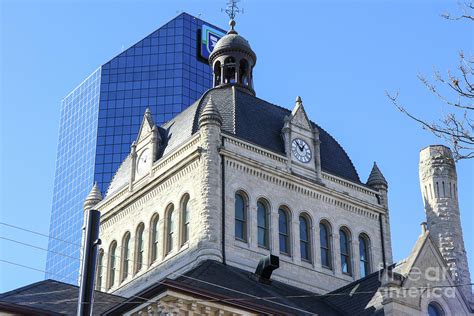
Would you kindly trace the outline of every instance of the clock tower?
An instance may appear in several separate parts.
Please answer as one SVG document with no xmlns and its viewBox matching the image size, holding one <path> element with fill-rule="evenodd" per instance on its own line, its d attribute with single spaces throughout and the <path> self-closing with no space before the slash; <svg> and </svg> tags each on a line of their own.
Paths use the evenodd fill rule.
<svg viewBox="0 0 474 316">
<path fill-rule="evenodd" d="M 138 134 L 137 140 L 132 143 L 130 155 L 131 160 L 130 167 L 131 168 L 129 185 L 131 191 L 133 188 L 133 182 L 140 180 L 146 176 L 152 176 L 152 168 L 153 162 L 157 159 L 159 148 L 161 144 L 161 137 L 157 127 L 152 118 L 149 108 L 147 108 Z"/>
<path fill-rule="evenodd" d="M 321 181 L 321 167 L 320 150 L 319 129 L 308 118 L 304 109 L 301 97 L 298 96 L 294 107 L 290 115 L 286 116 L 282 130 L 282 136 L 284 141 L 287 160 L 287 168 L 292 172 L 300 174 L 309 178 Z"/>
</svg>

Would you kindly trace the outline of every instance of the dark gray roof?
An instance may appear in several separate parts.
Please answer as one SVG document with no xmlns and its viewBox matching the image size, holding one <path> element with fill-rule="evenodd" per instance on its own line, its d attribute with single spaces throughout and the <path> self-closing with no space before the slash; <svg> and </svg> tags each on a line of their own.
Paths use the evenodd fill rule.
<svg viewBox="0 0 474 316">
<path fill-rule="evenodd" d="M 373 167 L 367 181 L 367 185 L 370 186 L 374 186 L 381 185 L 388 186 L 388 184 L 385 178 L 375 162 L 374 161 Z"/>
<path fill-rule="evenodd" d="M 311 292 L 291 286 L 287 284 L 273 280 L 270 284 L 265 284 L 254 279 L 252 273 L 218 262 L 208 260 L 195 269 L 178 278 L 177 281 L 212 292 L 216 292 L 223 296 L 234 299 L 238 299 L 277 310 L 284 314 L 310 315 L 314 314 L 325 315 L 338 315 L 340 314 L 323 301 L 323 297 Z M 259 298 L 268 298 L 266 299 L 257 299 Z"/>
<path fill-rule="evenodd" d="M 164 150 L 164 154 L 176 148 L 198 130 L 198 120 L 201 109 L 207 102 L 210 95 L 223 119 L 223 130 L 245 140 L 280 154 L 284 154 L 284 144 L 281 134 L 285 116 L 289 115 L 292 111 L 267 102 L 237 88 L 229 85 L 208 90 L 202 97 L 187 109 L 166 124 L 162 126 L 161 130 L 163 139 L 168 139 L 167 146 Z M 337 141 L 321 127 L 313 123 L 320 130 L 321 150 L 321 159 L 322 169 L 327 172 L 355 182 L 360 183 L 358 174 L 348 155 Z"/>
<path fill-rule="evenodd" d="M 48 279 L 11 291 L 0 294 L 0 304 L 25 308 L 25 310 L 36 310 L 38 314 L 44 313 L 54 315 L 75 315 L 77 311 L 78 286 L 73 285 L 53 280 Z M 93 315 L 100 315 L 100 314 L 125 300 L 125 298 L 118 296 L 97 291 L 94 291 L 94 310 Z"/>
<path fill-rule="evenodd" d="M 209 90 L 198 100 L 170 121 L 158 128 L 163 142 L 159 155 L 163 156 L 178 148 L 199 130 L 198 122 L 201 111 L 211 98 L 222 119 L 222 130 L 244 140 L 279 154 L 285 155 L 283 140 L 281 134 L 285 116 L 291 115 L 291 111 L 258 98 L 232 85 L 223 85 Z M 320 131 L 321 151 L 321 164 L 322 170 L 329 173 L 360 184 L 360 180 L 356 170 L 349 157 L 342 147 L 333 137 L 317 124 L 312 123 Z M 128 183 L 130 170 L 129 163 L 130 158 L 127 157 L 114 176 L 107 192 L 107 196 L 121 189 Z"/>
<path fill-rule="evenodd" d="M 323 301 L 324 297 L 274 280 L 269 284 L 261 283 L 253 278 L 251 273 L 213 260 L 209 260 L 202 263 L 197 267 L 174 280 L 167 279 L 139 293 L 128 302 L 126 301 L 106 313 L 112 315 L 121 314 L 140 304 L 140 299 L 151 299 L 168 288 L 193 293 L 193 295 L 201 296 L 203 300 L 209 299 L 213 301 L 261 314 L 288 315 L 342 315 Z"/>
<path fill-rule="evenodd" d="M 166 279 L 151 285 L 146 289 L 127 299 L 116 295 L 95 291 L 94 296 L 94 310 L 93 315 L 120 315 L 142 304 L 168 289 L 180 291 L 205 300 L 209 299 L 216 302 L 261 314 L 296 315 L 383 315 L 380 302 L 381 297 L 377 291 L 380 286 L 379 273 L 374 273 L 366 277 L 325 295 L 314 293 L 274 280 L 269 283 L 263 283 L 256 280 L 250 272 L 208 259 L 195 268 L 180 276 L 174 280 Z M 15 311 L 25 315 L 76 315 L 78 290 L 76 286 L 52 280 L 45 280 L 0 295 L 0 310 Z"/>
<path fill-rule="evenodd" d="M 274 280 L 267 284 L 258 281 L 253 277 L 253 273 L 212 260 L 207 260 L 192 270 L 174 280 L 166 279 L 157 284 L 151 286 L 128 300 L 108 311 L 106 315 L 112 315 L 121 314 L 136 307 L 146 300 L 152 299 L 167 289 L 171 289 L 190 293 L 194 296 L 200 296 L 203 301 L 208 300 L 232 306 L 260 314 L 293 315 L 364 315 L 384 315 L 381 305 L 381 297 L 377 291 L 381 284 L 377 272 L 330 293 L 324 295 L 311 292 Z"/>
<path fill-rule="evenodd" d="M 224 52 L 233 51 L 244 51 L 252 57 L 255 62 L 256 60 L 256 56 L 247 40 L 234 31 L 230 31 L 217 42 L 215 47 L 209 58 L 212 63 L 214 56 L 219 55 Z"/>
<path fill-rule="evenodd" d="M 376 315 L 380 316 L 384 314 L 381 304 L 382 297 L 377 291 L 381 285 L 380 278 L 382 270 L 381 271 L 375 272 L 367 276 L 329 293 L 325 298 L 324 301 L 344 315 L 361 316 Z"/>
</svg>

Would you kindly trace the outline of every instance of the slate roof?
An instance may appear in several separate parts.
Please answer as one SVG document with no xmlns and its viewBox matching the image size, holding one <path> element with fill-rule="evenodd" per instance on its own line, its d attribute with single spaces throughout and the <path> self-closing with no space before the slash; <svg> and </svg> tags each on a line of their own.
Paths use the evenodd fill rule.
<svg viewBox="0 0 474 316">
<path fill-rule="evenodd" d="M 253 277 L 253 273 L 212 260 L 207 260 L 188 272 L 174 279 L 166 279 L 151 285 L 146 289 L 128 299 L 123 297 L 96 291 L 94 295 L 94 304 L 93 315 L 120 315 L 144 303 L 168 289 L 185 293 L 203 300 L 209 299 L 216 302 L 261 314 L 292 315 L 369 315 L 383 315 L 380 304 L 381 296 L 376 292 L 380 286 L 379 273 L 374 273 L 328 294 L 324 295 L 311 292 L 274 280 L 267 284 L 258 281 Z M 6 310 L 21 311 L 21 315 L 72 315 L 76 314 L 78 287 L 54 280 L 45 280 L 0 295 L 0 310 Z"/>
<path fill-rule="evenodd" d="M 373 167 L 367 181 L 367 185 L 374 187 L 374 186 L 381 185 L 388 186 L 388 184 L 385 178 L 375 162 L 374 161 Z"/>
<path fill-rule="evenodd" d="M 9 306 L 13 308 L 24 308 L 23 314 L 28 314 L 27 310 L 35 310 L 34 315 L 44 314 L 47 315 L 75 315 L 77 312 L 77 302 L 79 287 L 69 284 L 49 279 L 19 288 L 15 290 L 0 294 L 0 306 Z M 94 308 L 93 315 L 100 315 L 105 311 L 125 300 L 125 298 L 118 296 L 97 291 L 94 292 Z"/>
<path fill-rule="evenodd" d="M 254 312 L 259 314 L 290 315 L 312 315 L 316 314 L 332 316 L 333 315 L 342 315 L 324 302 L 322 296 L 276 281 L 266 284 L 259 282 L 252 277 L 252 273 L 212 260 L 208 260 L 174 280 L 167 279 L 139 293 L 134 297 L 107 312 L 106 315 L 114 315 L 121 314 L 136 307 L 141 298 L 150 299 L 158 295 L 168 288 L 174 290 L 192 293 L 193 296 L 201 296 L 202 300 L 210 299 L 215 302 Z"/>
<path fill-rule="evenodd" d="M 283 140 L 281 134 L 285 116 L 289 115 L 291 111 L 258 98 L 231 85 L 223 85 L 209 90 L 197 101 L 167 123 L 158 128 L 163 141 L 163 147 L 160 154 L 165 155 L 179 147 L 199 130 L 198 119 L 203 107 L 211 96 L 223 120 L 222 128 L 225 132 L 279 154 L 285 155 Z M 317 124 L 312 124 L 320 130 L 321 150 L 321 162 L 322 170 L 329 173 L 360 184 L 360 180 L 356 170 L 349 157 L 342 147 L 333 137 Z M 115 188 L 124 187 L 129 178 L 126 174 L 130 168 L 120 168 L 109 186 Z"/>
<path fill-rule="evenodd" d="M 380 285 L 378 273 L 374 273 L 328 294 L 324 295 L 311 292 L 274 280 L 267 284 L 257 281 L 250 272 L 212 260 L 208 260 L 174 280 L 166 279 L 158 284 L 151 286 L 123 303 L 106 312 L 105 315 L 117 315 L 132 309 L 141 304 L 139 299 L 152 299 L 167 289 L 191 293 L 192 296 L 201 296 L 203 301 L 207 299 L 227 305 L 262 314 L 291 315 L 323 315 L 327 316 L 338 315 L 385 315 L 380 308 L 380 297 L 377 292 Z"/>
<path fill-rule="evenodd" d="M 381 304 L 382 296 L 377 291 L 381 285 L 380 276 L 383 270 L 376 272 L 329 293 L 325 298 L 324 301 L 338 311 L 343 315 L 359 316 L 374 315 L 385 315 Z"/>
<path fill-rule="evenodd" d="M 285 314 L 311 315 L 315 314 L 324 315 L 340 315 L 339 313 L 323 301 L 323 297 L 311 292 L 291 286 L 287 284 L 274 280 L 269 284 L 262 283 L 252 278 L 252 273 L 218 262 L 209 260 L 177 279 L 177 281 L 191 286 L 196 287 L 212 292 L 216 292 L 223 296 L 235 299 L 245 299 L 245 301 L 260 305 L 277 310 Z M 265 299 L 256 299 L 258 298 L 267 298 Z"/>
</svg>

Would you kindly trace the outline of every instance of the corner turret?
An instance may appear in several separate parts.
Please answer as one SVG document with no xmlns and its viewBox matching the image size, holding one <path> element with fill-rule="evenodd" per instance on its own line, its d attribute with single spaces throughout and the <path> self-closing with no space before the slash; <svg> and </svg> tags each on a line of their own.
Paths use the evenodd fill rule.
<svg viewBox="0 0 474 316">
<path fill-rule="evenodd" d="M 471 281 L 466 252 L 464 244 L 457 193 L 457 177 L 456 168 L 452 153 L 448 147 L 441 145 L 435 145 L 424 148 L 420 153 L 419 170 L 420 184 L 428 226 L 432 236 L 447 264 L 454 280 L 456 284 L 461 285 L 471 284 Z M 471 285 L 460 287 L 461 291 L 468 300 L 472 302 L 472 294 Z"/>
<path fill-rule="evenodd" d="M 103 199 L 102 195 L 98 186 L 98 182 L 95 182 L 90 192 L 86 198 L 84 202 L 84 211 L 87 211 L 91 209 Z"/>
</svg>

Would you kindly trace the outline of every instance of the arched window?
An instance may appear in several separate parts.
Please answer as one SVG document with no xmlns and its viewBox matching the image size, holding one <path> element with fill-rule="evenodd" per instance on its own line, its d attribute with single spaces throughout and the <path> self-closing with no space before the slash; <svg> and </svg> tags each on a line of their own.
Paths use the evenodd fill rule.
<svg viewBox="0 0 474 316">
<path fill-rule="evenodd" d="M 236 62 L 234 58 L 232 57 L 227 57 L 224 62 L 224 83 L 235 83 L 236 77 L 235 79 L 236 67 Z"/>
<path fill-rule="evenodd" d="M 305 261 L 311 261 L 311 252 L 310 231 L 310 227 L 309 222 L 306 216 L 302 215 L 299 218 L 300 241 L 300 251 L 301 259 Z"/>
<path fill-rule="evenodd" d="M 221 65 L 220 61 L 217 61 L 214 66 L 214 87 L 219 86 L 221 83 Z"/>
<path fill-rule="evenodd" d="M 445 315 L 444 311 L 441 306 L 438 303 L 432 302 L 428 305 L 428 315 L 431 316 L 443 316 Z"/>
<path fill-rule="evenodd" d="M 247 60 L 243 59 L 240 60 L 239 73 L 239 83 L 244 85 L 247 86 L 249 85 L 249 68 Z"/>
<path fill-rule="evenodd" d="M 167 208 L 166 217 L 166 254 L 170 253 L 173 249 L 174 243 L 174 233 L 175 229 L 174 220 L 174 207 L 172 204 Z"/>
<path fill-rule="evenodd" d="M 347 229 L 345 228 L 341 228 L 339 232 L 340 247 L 341 265 L 341 269 L 342 273 L 350 275 L 352 275 L 351 257 L 350 240 L 349 234 Z"/>
<path fill-rule="evenodd" d="M 247 200 L 243 193 L 239 192 L 235 194 L 235 238 L 243 241 L 247 241 L 247 204 Z"/>
<path fill-rule="evenodd" d="M 332 269 L 332 262 L 331 243 L 331 239 L 330 227 L 328 223 L 322 221 L 319 225 L 320 241 L 321 263 L 322 266 L 329 269 Z"/>
<path fill-rule="evenodd" d="M 257 203 L 257 215 L 258 237 L 258 246 L 266 248 L 269 248 L 269 217 L 268 204 L 265 200 L 261 199 Z"/>
<path fill-rule="evenodd" d="M 99 252 L 98 260 L 97 273 L 96 286 L 96 290 L 101 291 L 102 289 L 103 276 L 104 264 L 104 252 L 102 248 Z"/>
<path fill-rule="evenodd" d="M 156 261 L 158 256 L 159 236 L 159 232 L 158 228 L 159 222 L 159 216 L 158 214 L 154 214 L 151 221 L 150 226 L 151 229 L 150 234 L 150 263 L 152 263 Z"/>
<path fill-rule="evenodd" d="M 359 237 L 359 246 L 360 272 L 360 276 L 361 278 L 366 276 L 371 273 L 370 272 L 370 242 L 368 236 L 362 233 Z"/>
<path fill-rule="evenodd" d="M 124 236 L 122 242 L 122 253 L 121 260 L 122 258 L 121 267 L 122 265 L 121 272 L 121 281 L 125 280 L 127 277 L 129 273 L 130 253 L 130 234 L 128 231 Z"/>
<path fill-rule="evenodd" d="M 182 222 L 182 229 L 181 244 L 182 244 L 186 243 L 189 239 L 189 235 L 190 217 L 189 196 L 189 195 L 186 194 L 183 198 L 181 208 L 182 206 L 182 216 L 181 220 Z"/>
<path fill-rule="evenodd" d="M 137 228 L 135 242 L 135 269 L 135 273 L 141 270 L 143 266 L 144 250 L 144 224 L 140 223 Z"/>
<path fill-rule="evenodd" d="M 291 255 L 290 248 L 290 225 L 288 212 L 284 209 L 283 208 L 279 208 L 279 241 L 280 253 L 288 255 Z"/>
<path fill-rule="evenodd" d="M 113 287 L 114 286 L 116 270 L 116 254 L 117 242 L 113 241 L 109 249 L 109 260 L 108 279 L 108 284 L 107 288 L 109 289 Z"/>
</svg>

